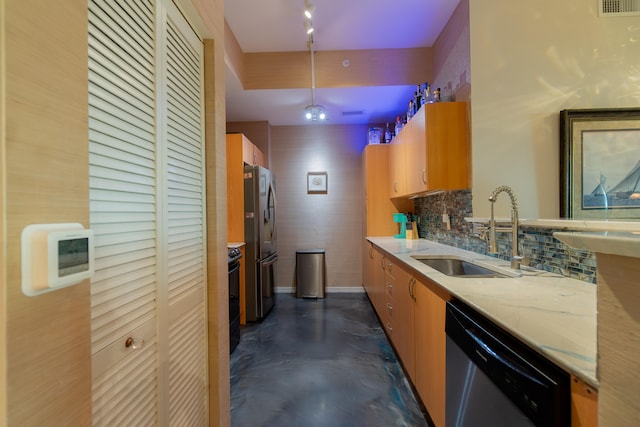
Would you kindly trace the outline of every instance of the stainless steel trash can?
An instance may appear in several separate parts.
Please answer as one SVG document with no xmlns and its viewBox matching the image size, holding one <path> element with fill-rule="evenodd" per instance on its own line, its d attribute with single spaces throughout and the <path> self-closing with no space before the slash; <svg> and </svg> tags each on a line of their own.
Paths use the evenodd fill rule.
<svg viewBox="0 0 640 427">
<path fill-rule="evenodd" d="M 325 260 L 325 249 L 308 249 L 296 251 L 296 296 L 299 298 L 325 298 L 326 277 Z"/>
</svg>

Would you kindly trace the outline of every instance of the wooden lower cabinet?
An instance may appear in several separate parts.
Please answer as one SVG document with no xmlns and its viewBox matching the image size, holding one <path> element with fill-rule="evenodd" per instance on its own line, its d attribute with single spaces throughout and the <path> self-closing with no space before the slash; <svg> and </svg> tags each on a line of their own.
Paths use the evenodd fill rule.
<svg viewBox="0 0 640 427">
<path fill-rule="evenodd" d="M 372 244 L 368 241 L 364 240 L 362 256 L 363 264 L 362 274 L 363 286 L 367 294 L 371 297 L 373 274 L 373 256 L 374 248 Z"/>
<path fill-rule="evenodd" d="M 417 390 L 422 401 L 437 427 L 444 426 L 445 406 L 445 376 L 446 338 L 444 326 L 446 301 L 449 295 L 438 287 L 429 287 L 416 275 L 379 249 L 372 245 L 370 257 L 365 258 L 365 262 L 371 264 L 372 277 L 370 286 L 365 288 L 385 330 L 396 351 L 405 371 Z"/>
<path fill-rule="evenodd" d="M 437 427 L 445 427 L 446 368 L 446 341 L 445 324 L 447 295 L 436 286 L 432 286 L 425 280 L 417 281 L 414 287 L 415 303 L 414 325 L 415 329 L 415 343 L 416 377 L 414 384 L 426 409 Z"/>
<path fill-rule="evenodd" d="M 393 291 L 393 326 L 394 330 L 393 337 L 393 343 L 406 372 L 411 381 L 415 383 L 416 377 L 415 351 L 414 320 L 414 305 L 415 307 L 413 292 L 416 281 L 412 275 L 396 266 L 396 281 Z"/>
<path fill-rule="evenodd" d="M 406 373 L 413 382 L 415 378 L 414 323 L 414 300 L 412 291 L 415 280 L 409 272 L 389 258 L 385 258 L 385 312 L 386 320 L 385 327 L 399 358 L 405 369 Z"/>
<path fill-rule="evenodd" d="M 369 296 L 376 311 L 381 318 L 384 310 L 384 290 L 383 292 L 385 278 L 384 263 L 384 256 L 383 252 L 375 248 L 373 249 L 372 264 L 371 294 Z"/>
<path fill-rule="evenodd" d="M 597 406 L 597 400 L 598 396 L 596 390 L 578 378 L 572 375 L 571 380 L 571 427 L 597 427 L 598 423 Z"/>
</svg>

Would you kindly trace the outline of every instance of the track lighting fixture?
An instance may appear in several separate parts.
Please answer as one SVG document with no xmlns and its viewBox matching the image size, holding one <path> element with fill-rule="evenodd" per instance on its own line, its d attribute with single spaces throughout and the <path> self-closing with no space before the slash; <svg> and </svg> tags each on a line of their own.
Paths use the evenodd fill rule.
<svg viewBox="0 0 640 427">
<path fill-rule="evenodd" d="M 306 19 L 304 24 L 307 34 L 308 41 L 307 42 L 310 54 L 311 64 L 311 104 L 305 107 L 305 116 L 307 120 L 314 121 L 322 121 L 328 119 L 324 109 L 321 105 L 316 105 L 315 100 L 315 69 L 314 56 L 315 44 L 313 31 L 314 31 L 311 19 L 311 15 L 313 12 L 314 6 L 307 0 L 305 0 L 305 13 Z"/>
</svg>

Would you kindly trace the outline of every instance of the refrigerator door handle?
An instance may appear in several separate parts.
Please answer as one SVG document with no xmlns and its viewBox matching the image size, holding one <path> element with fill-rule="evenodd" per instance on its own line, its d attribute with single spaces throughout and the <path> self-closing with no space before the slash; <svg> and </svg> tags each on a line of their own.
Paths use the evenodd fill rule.
<svg viewBox="0 0 640 427">
<path fill-rule="evenodd" d="M 264 259 L 261 263 L 263 267 L 266 267 L 275 263 L 278 259 L 278 255 L 277 254 L 273 254 L 268 257 Z"/>
<path fill-rule="evenodd" d="M 275 236 L 276 228 L 276 199 L 275 192 L 272 185 L 270 185 L 268 195 L 267 201 L 266 214 L 268 218 L 268 221 L 271 221 L 271 240 Z"/>
</svg>

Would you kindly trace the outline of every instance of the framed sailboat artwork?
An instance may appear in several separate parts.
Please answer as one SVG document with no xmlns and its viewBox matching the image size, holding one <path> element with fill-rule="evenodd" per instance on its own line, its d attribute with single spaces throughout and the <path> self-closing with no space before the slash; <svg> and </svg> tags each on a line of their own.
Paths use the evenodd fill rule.
<svg viewBox="0 0 640 427">
<path fill-rule="evenodd" d="M 560 217 L 576 219 L 640 219 L 640 108 L 621 108 L 619 109 L 583 109 L 561 110 L 560 118 Z"/>
</svg>

